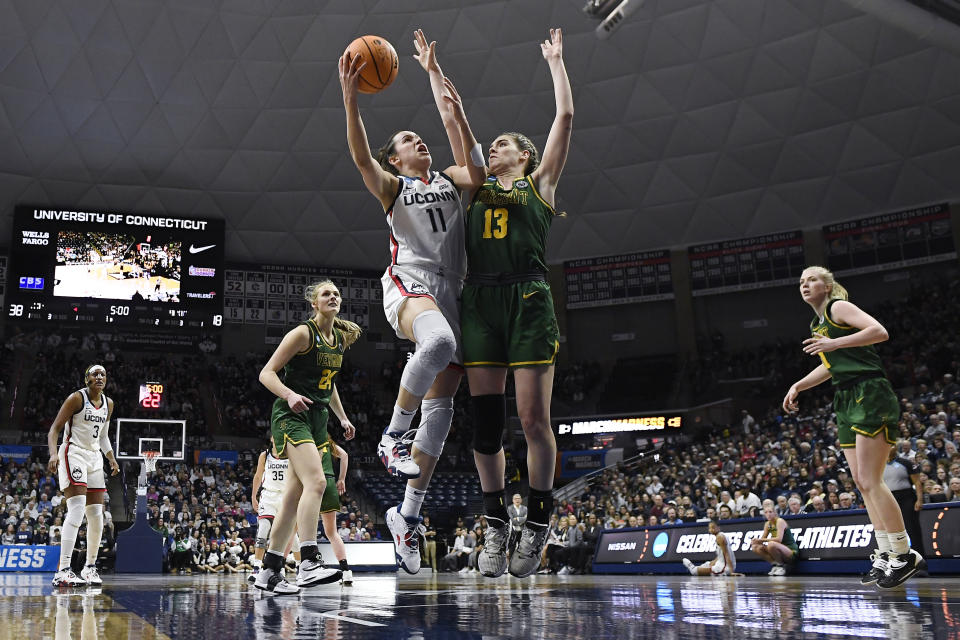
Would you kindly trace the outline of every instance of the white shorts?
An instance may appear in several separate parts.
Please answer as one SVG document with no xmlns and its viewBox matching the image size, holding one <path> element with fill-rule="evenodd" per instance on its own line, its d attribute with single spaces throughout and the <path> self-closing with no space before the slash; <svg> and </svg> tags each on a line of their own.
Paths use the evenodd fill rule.
<svg viewBox="0 0 960 640">
<path fill-rule="evenodd" d="M 279 509 L 282 494 L 278 492 L 269 491 L 263 491 L 258 502 L 258 519 L 266 518 L 273 519 L 276 515 Z"/>
<path fill-rule="evenodd" d="M 399 312 L 404 302 L 410 297 L 427 297 L 433 299 L 442 314 L 450 326 L 456 338 L 457 347 L 454 364 L 462 364 L 462 346 L 459 309 L 460 305 L 459 301 L 463 285 L 462 279 L 455 276 L 443 276 L 414 266 L 394 266 L 388 268 L 381 279 L 383 290 L 383 305 L 386 318 L 398 337 L 412 341 L 412 337 L 405 336 L 399 325 Z"/>
<path fill-rule="evenodd" d="M 89 491 L 102 491 L 106 489 L 103 465 L 103 456 L 101 452 L 85 449 L 65 442 L 60 445 L 58 452 L 59 463 L 58 467 L 59 485 L 61 491 L 65 491 L 69 486 L 84 486 Z"/>
</svg>

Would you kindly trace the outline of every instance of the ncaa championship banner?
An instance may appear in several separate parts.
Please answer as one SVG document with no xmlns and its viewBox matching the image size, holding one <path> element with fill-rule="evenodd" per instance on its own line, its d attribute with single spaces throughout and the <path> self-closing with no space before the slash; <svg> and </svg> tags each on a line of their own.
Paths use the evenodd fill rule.
<svg viewBox="0 0 960 640">
<path fill-rule="evenodd" d="M 236 466 L 239 461 L 239 452 L 235 451 L 205 450 L 195 450 L 194 455 L 195 459 L 195 463 L 199 464 L 210 463 L 214 463 L 222 466 L 227 463 Z"/>
<path fill-rule="evenodd" d="M 695 564 L 714 559 L 716 551 L 715 539 L 707 530 L 706 522 L 661 527 L 606 530 L 601 534 L 595 554 L 594 567 L 602 572 L 620 573 L 663 572 L 668 564 L 680 565 L 683 558 L 688 558 Z M 786 518 L 800 551 L 799 559 L 811 561 L 867 561 L 875 546 L 873 529 L 863 509 L 839 513 L 791 516 Z M 960 502 L 926 505 L 920 519 L 926 558 L 960 559 Z M 751 540 L 761 537 L 764 519 L 754 518 L 719 522 L 721 532 L 725 533 L 739 565 L 744 562 L 763 562 L 751 549 Z"/>
<path fill-rule="evenodd" d="M 0 545 L 0 572 L 55 572 L 58 567 L 60 555 L 60 546 Z"/>
</svg>

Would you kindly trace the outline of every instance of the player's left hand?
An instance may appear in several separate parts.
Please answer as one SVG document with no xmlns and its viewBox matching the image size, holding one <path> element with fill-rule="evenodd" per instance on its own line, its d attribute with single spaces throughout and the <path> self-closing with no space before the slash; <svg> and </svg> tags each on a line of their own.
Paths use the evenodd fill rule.
<svg viewBox="0 0 960 640">
<path fill-rule="evenodd" d="M 440 72 L 440 68 L 437 60 L 436 51 L 436 41 L 428 42 L 421 28 L 414 31 L 414 45 L 417 52 L 413 56 L 425 71 L 429 72 L 433 71 Z"/>
<path fill-rule="evenodd" d="M 466 122 L 466 117 L 461 98 L 450 79 L 446 76 L 443 78 L 444 90 L 442 97 L 453 115 L 459 122 Z"/>
<path fill-rule="evenodd" d="M 918 498 L 915 503 L 914 507 L 915 511 L 921 511 L 923 507 L 923 502 L 922 498 Z"/>
<path fill-rule="evenodd" d="M 336 483 L 337 490 L 339 495 L 343 495 L 345 492 L 345 482 L 342 480 L 338 479 Z"/>
<path fill-rule="evenodd" d="M 111 470 L 111 476 L 117 475 L 119 473 L 120 469 L 118 462 L 114 459 L 109 460 Z"/>
<path fill-rule="evenodd" d="M 550 39 L 545 41 L 540 45 L 542 50 L 543 57 L 549 62 L 562 60 L 562 30 L 559 28 L 555 29 L 550 29 Z"/>
<path fill-rule="evenodd" d="M 821 353 L 829 353 L 839 348 L 835 339 L 817 335 L 803 341 L 803 351 L 810 355 L 815 355 Z"/>
<path fill-rule="evenodd" d="M 346 440 L 352 440 L 355 436 L 356 430 L 354 426 L 349 419 L 345 419 L 340 423 L 344 430 L 344 436 Z"/>
</svg>

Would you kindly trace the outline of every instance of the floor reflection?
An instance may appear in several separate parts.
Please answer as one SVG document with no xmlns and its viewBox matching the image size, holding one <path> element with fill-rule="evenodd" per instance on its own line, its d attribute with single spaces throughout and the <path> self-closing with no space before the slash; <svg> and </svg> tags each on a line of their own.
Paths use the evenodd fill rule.
<svg viewBox="0 0 960 640">
<path fill-rule="evenodd" d="M 298 597 L 264 597 L 238 576 L 165 577 L 155 576 L 107 576 L 102 590 L 57 591 L 49 585 L 49 575 L 0 575 L 0 640 L 51 638 L 57 640 L 150 640 L 167 637 L 203 640 L 270 638 L 366 639 L 371 638 L 576 638 L 629 640 L 654 637 L 665 639 L 784 638 L 925 638 L 960 640 L 960 578 L 912 580 L 904 591 L 887 593 L 861 587 L 855 578 L 711 578 L 620 576 L 535 577 L 525 580 L 453 576 L 413 577 L 386 575 L 358 575 L 353 587 L 321 586 Z"/>
</svg>

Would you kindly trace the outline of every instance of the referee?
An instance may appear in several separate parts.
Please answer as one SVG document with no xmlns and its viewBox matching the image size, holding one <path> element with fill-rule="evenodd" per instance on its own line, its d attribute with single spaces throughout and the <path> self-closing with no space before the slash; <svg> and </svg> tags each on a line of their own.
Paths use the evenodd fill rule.
<svg viewBox="0 0 960 640">
<path fill-rule="evenodd" d="M 883 477 L 884 483 L 889 487 L 901 510 L 905 525 L 905 529 L 909 537 L 912 548 L 922 555 L 925 555 L 919 518 L 919 513 L 923 505 L 923 489 L 920 479 L 920 470 L 914 462 L 904 457 L 897 456 L 898 446 L 890 448 L 888 460 L 884 470 Z"/>
</svg>

